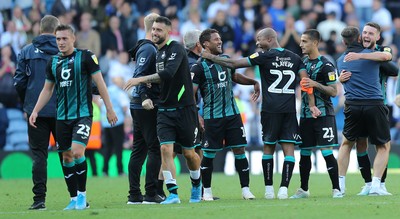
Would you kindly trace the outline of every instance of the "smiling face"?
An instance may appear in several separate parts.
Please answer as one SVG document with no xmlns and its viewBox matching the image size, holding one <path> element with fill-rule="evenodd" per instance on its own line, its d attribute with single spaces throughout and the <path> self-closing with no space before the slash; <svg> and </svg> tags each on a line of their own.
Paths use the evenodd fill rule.
<svg viewBox="0 0 400 219">
<path fill-rule="evenodd" d="M 161 45 L 165 43 L 166 43 L 167 39 L 168 39 L 168 35 L 171 30 L 171 28 L 165 24 L 163 23 L 158 22 L 154 22 L 153 24 L 151 33 L 152 37 L 152 41 L 157 45 Z"/>
<path fill-rule="evenodd" d="M 74 34 L 69 30 L 60 30 L 56 32 L 56 40 L 58 47 L 59 50 L 64 56 L 72 54 L 74 50 L 74 46 L 75 38 Z"/>
<path fill-rule="evenodd" d="M 367 26 L 364 26 L 362 34 L 362 43 L 364 48 L 373 49 L 374 49 L 377 40 L 378 41 L 380 39 L 380 35 L 379 31 L 375 28 L 371 26 L 365 25 Z"/>
<path fill-rule="evenodd" d="M 270 49 L 270 45 L 268 37 L 260 31 L 257 35 L 256 38 L 256 43 L 257 47 L 261 48 L 262 50 L 266 50 Z"/>
<path fill-rule="evenodd" d="M 209 52 L 215 55 L 222 54 L 222 41 L 220 35 L 217 33 L 213 33 L 210 35 L 210 39 L 207 43 L 206 41 L 206 48 L 207 48 L 211 51 Z"/>
</svg>

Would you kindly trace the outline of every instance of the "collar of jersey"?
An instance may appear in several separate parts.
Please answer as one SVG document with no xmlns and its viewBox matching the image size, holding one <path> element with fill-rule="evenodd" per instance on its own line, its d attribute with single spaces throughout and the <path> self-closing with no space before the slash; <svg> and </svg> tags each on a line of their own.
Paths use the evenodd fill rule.
<svg viewBox="0 0 400 219">
<path fill-rule="evenodd" d="M 271 51 L 273 49 L 277 50 L 281 52 L 285 49 L 280 47 L 278 48 L 271 48 Z"/>
<path fill-rule="evenodd" d="M 63 56 L 61 52 L 60 52 L 57 54 L 61 57 L 68 57 L 73 55 L 77 52 L 77 48 L 74 48 L 74 49 L 73 53 L 69 54 L 71 55 Z"/>
</svg>

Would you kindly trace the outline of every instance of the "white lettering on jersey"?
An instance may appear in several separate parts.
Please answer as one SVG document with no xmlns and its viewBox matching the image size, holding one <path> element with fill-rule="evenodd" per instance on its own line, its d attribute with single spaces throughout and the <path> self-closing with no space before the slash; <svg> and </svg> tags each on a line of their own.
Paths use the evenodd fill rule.
<svg viewBox="0 0 400 219">
<path fill-rule="evenodd" d="M 37 53 L 43 53 L 43 51 L 37 48 L 36 48 L 34 52 Z"/>
<path fill-rule="evenodd" d="M 281 61 L 278 63 L 279 62 L 274 62 L 271 64 L 277 68 L 281 67 L 282 66 L 286 67 L 291 68 L 293 67 L 293 63 L 288 61 Z"/>
<path fill-rule="evenodd" d="M 160 63 L 156 63 L 156 69 L 157 73 L 164 70 L 164 63 L 162 62 L 158 62 Z"/>
<path fill-rule="evenodd" d="M 68 87 L 72 85 L 72 80 L 67 80 L 70 78 L 71 72 L 70 74 L 71 69 L 63 68 L 62 67 L 61 78 L 65 81 L 61 81 L 60 84 L 61 89 L 63 87 Z"/>
<path fill-rule="evenodd" d="M 140 66 L 144 65 L 145 61 L 146 63 L 146 58 L 145 57 L 141 57 L 139 60 L 138 66 L 139 65 Z"/>
<path fill-rule="evenodd" d="M 71 69 L 62 68 L 61 76 L 63 80 L 68 80 L 70 76 L 70 73 Z"/>
</svg>

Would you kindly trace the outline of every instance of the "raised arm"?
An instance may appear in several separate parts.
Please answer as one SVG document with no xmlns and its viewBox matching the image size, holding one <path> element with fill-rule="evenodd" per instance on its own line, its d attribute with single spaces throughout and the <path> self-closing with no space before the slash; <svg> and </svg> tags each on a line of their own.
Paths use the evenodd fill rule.
<svg viewBox="0 0 400 219">
<path fill-rule="evenodd" d="M 390 61 L 392 58 L 392 54 L 388 52 L 381 52 L 363 53 L 358 53 L 350 52 L 345 56 L 344 61 L 350 61 L 362 59 L 377 61 Z"/>
<path fill-rule="evenodd" d="M 211 60 L 213 62 L 232 69 L 238 68 L 249 67 L 251 66 L 247 59 L 248 58 L 242 58 L 234 60 L 234 59 L 223 57 L 217 56 L 210 53 L 206 51 L 202 51 L 204 52 L 201 54 L 203 58 Z"/>
</svg>

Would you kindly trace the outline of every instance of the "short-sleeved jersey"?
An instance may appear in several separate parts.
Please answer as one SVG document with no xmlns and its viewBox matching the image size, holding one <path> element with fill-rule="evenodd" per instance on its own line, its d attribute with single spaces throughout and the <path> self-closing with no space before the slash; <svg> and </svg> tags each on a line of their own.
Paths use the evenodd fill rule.
<svg viewBox="0 0 400 219">
<path fill-rule="evenodd" d="M 156 70 L 159 75 L 161 79 L 160 88 L 161 93 L 160 96 L 160 100 L 159 109 L 171 109 L 193 105 L 195 105 L 193 95 L 193 88 L 189 66 L 188 62 L 188 58 L 184 47 L 177 42 L 170 40 L 157 52 L 156 65 Z"/>
<path fill-rule="evenodd" d="M 227 67 L 223 67 L 208 60 L 202 59 L 201 61 L 193 65 L 191 69 L 191 73 L 194 73 L 193 80 L 193 84 L 198 85 L 201 95 L 202 95 L 204 104 L 203 109 L 203 119 L 215 119 L 240 114 L 240 112 L 236 104 L 233 93 L 232 88 L 232 75 L 235 71 Z"/>
<path fill-rule="evenodd" d="M 257 65 L 259 66 L 262 88 L 262 111 L 270 113 L 283 113 L 296 112 L 295 101 L 295 93 L 296 83 L 298 83 L 299 72 L 306 69 L 300 57 L 296 54 L 288 50 L 281 48 L 276 48 L 268 51 L 263 51 L 255 53 L 248 57 L 247 58 L 251 66 Z"/>
<path fill-rule="evenodd" d="M 75 49 L 71 55 L 67 56 L 63 56 L 60 54 L 52 57 L 52 59 L 48 62 L 46 70 L 46 80 L 50 81 L 55 83 L 55 88 L 57 100 L 57 120 L 70 120 L 85 117 L 92 116 L 92 81 L 91 76 L 94 74 L 100 73 L 100 70 L 96 56 L 88 50 Z"/>
<path fill-rule="evenodd" d="M 380 62 L 368 60 L 363 59 L 345 62 L 344 59 L 345 55 L 349 52 L 368 53 L 374 52 L 372 50 L 363 48 L 362 45 L 354 44 L 350 45 L 346 52 L 337 60 L 338 72 L 345 70 L 351 72 L 351 80 L 346 81 L 343 85 L 344 86 L 346 101 L 379 100 L 383 100 L 383 97 L 379 75 Z"/>
<path fill-rule="evenodd" d="M 323 56 L 319 56 L 317 59 L 311 60 L 308 57 L 303 60 L 308 74 L 311 79 L 325 86 L 337 83 L 337 73 L 335 68 L 332 63 Z M 329 115 L 334 116 L 335 114 L 332 102 L 330 96 L 321 92 L 317 89 L 314 89 L 315 103 L 321 112 L 321 116 L 327 116 Z M 309 108 L 308 100 L 308 96 L 306 92 L 302 92 L 302 99 L 301 112 L 300 114 L 301 118 L 312 118 L 311 112 Z"/>
</svg>

